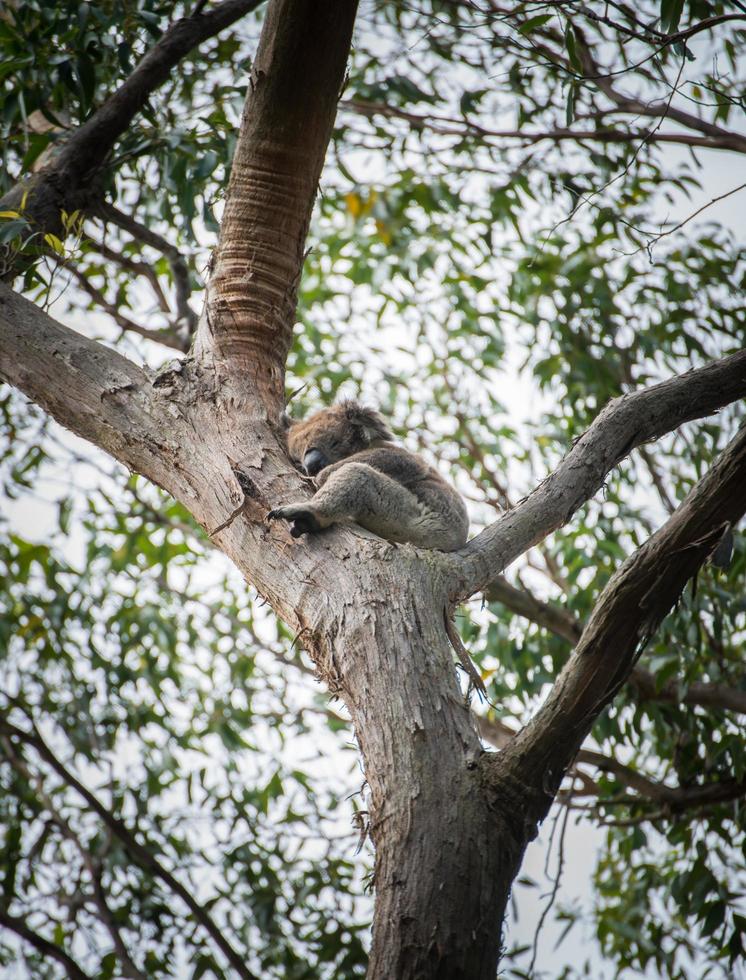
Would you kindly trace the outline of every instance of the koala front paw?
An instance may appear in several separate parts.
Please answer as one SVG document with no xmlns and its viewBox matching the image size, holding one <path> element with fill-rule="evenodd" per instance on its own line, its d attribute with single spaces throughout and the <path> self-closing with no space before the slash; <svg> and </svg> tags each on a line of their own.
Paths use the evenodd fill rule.
<svg viewBox="0 0 746 980">
<path fill-rule="evenodd" d="M 284 520 L 289 522 L 291 535 L 296 538 L 307 533 L 314 533 L 323 529 L 312 511 L 305 505 L 290 505 L 271 510 L 267 515 L 266 520 Z"/>
</svg>

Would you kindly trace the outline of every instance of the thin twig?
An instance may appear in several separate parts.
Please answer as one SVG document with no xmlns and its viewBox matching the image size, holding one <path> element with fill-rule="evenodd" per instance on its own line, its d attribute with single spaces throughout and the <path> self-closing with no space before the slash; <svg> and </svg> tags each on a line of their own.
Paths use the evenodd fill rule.
<svg viewBox="0 0 746 980">
<path fill-rule="evenodd" d="M 198 317 L 189 305 L 188 300 L 191 291 L 188 266 L 179 249 L 165 238 L 128 214 L 109 204 L 103 202 L 97 209 L 98 216 L 105 221 L 110 221 L 118 227 L 132 235 L 137 240 L 154 248 L 166 257 L 170 265 L 174 282 L 177 316 L 186 322 L 190 338 L 196 328 Z"/>
<path fill-rule="evenodd" d="M 709 201 L 698 208 L 677 224 L 671 228 L 664 231 L 655 233 L 642 229 L 636 227 L 635 230 L 640 234 L 645 236 L 649 239 L 645 244 L 634 250 L 629 252 L 619 251 L 626 256 L 633 256 L 644 250 L 648 250 L 663 238 L 673 234 L 691 221 L 714 204 L 727 198 L 746 188 L 746 182 L 743 183 L 720 195 L 714 197 Z"/>
<path fill-rule="evenodd" d="M 155 272 L 149 263 L 137 260 L 113 248 L 105 242 L 89 238 L 90 243 L 97 252 L 105 258 L 116 263 L 136 275 L 147 279 L 156 296 L 161 313 L 171 314 L 171 309 Z"/>
<path fill-rule="evenodd" d="M 68 265 L 68 270 L 82 288 L 100 308 L 112 318 L 123 331 L 133 333 L 176 350 L 183 352 L 187 349 L 183 341 L 171 327 L 160 330 L 150 330 L 138 324 L 127 317 L 113 304 L 108 301 L 102 291 L 92 284 L 85 274 L 73 265 Z"/>
<path fill-rule="evenodd" d="M 571 808 L 565 807 L 560 833 L 558 849 L 558 861 L 557 870 L 549 900 L 543 909 L 534 934 L 532 957 L 528 972 L 528 976 L 533 976 L 538 950 L 539 937 L 545 921 L 556 899 L 559 890 L 565 859 L 565 843 L 567 826 Z"/>
</svg>

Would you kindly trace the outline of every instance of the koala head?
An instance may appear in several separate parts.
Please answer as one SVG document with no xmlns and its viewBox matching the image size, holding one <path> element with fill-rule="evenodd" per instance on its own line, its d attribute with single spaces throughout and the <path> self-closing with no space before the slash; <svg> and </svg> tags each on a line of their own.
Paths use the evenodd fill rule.
<svg viewBox="0 0 746 980">
<path fill-rule="evenodd" d="M 302 467 L 309 476 L 313 476 L 329 465 L 352 455 L 362 450 L 392 441 L 394 437 L 378 412 L 352 401 L 344 401 L 336 405 L 318 412 L 303 421 L 289 420 L 288 441 L 289 452 L 295 464 Z"/>
</svg>

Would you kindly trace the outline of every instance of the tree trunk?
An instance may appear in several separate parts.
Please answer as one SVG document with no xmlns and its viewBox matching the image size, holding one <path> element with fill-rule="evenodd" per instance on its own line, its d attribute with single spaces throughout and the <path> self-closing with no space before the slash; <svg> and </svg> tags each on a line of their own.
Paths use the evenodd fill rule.
<svg viewBox="0 0 746 980">
<path fill-rule="evenodd" d="M 482 751 L 472 717 L 457 684 L 453 658 L 444 627 L 445 583 L 435 563 L 426 563 L 414 548 L 370 544 L 376 560 L 365 557 L 347 570 L 343 580 L 330 583 L 326 616 L 317 626 L 316 659 L 328 688 L 342 695 L 350 710 L 363 756 L 370 793 L 370 834 L 376 848 L 375 879 L 376 903 L 369 977 L 381 978 L 494 978 L 505 903 L 523 851 L 498 812 L 490 808 L 479 762 Z"/>
</svg>

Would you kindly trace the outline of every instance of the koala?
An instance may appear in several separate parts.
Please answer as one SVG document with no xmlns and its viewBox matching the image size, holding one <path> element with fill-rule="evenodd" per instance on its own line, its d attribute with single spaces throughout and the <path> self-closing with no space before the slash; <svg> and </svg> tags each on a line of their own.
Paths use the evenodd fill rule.
<svg viewBox="0 0 746 980">
<path fill-rule="evenodd" d="M 276 508 L 267 515 L 268 520 L 280 519 L 290 522 L 290 533 L 295 537 L 320 531 L 334 523 L 352 521 L 391 542 L 409 542 L 419 547 L 447 551 L 457 550 L 467 542 L 468 518 L 463 499 L 436 471 L 417 456 L 394 444 L 394 437 L 379 412 L 352 401 L 344 401 L 300 421 L 289 420 L 288 447 L 294 463 L 315 479 L 318 489 L 311 500 Z"/>
</svg>

